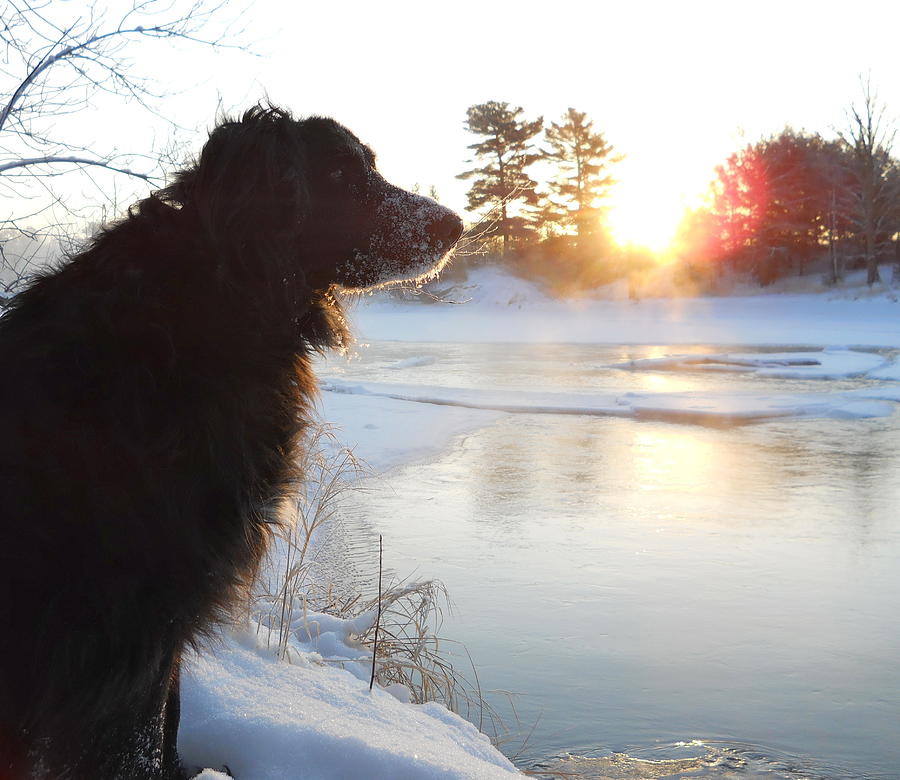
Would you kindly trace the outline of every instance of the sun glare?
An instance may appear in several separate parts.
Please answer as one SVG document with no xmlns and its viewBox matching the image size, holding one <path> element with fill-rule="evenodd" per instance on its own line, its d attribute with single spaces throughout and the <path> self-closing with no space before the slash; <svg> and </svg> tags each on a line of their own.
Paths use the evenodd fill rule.
<svg viewBox="0 0 900 780">
<path fill-rule="evenodd" d="M 655 189 L 649 191 L 641 188 L 637 190 L 620 185 L 614 194 L 607 216 L 609 226 L 614 240 L 622 246 L 634 246 L 649 250 L 661 263 L 671 258 L 669 251 L 686 207 L 678 194 Z"/>
<path fill-rule="evenodd" d="M 607 202 L 607 222 L 613 239 L 621 246 L 647 250 L 660 264 L 675 260 L 674 243 L 686 211 L 698 205 L 705 191 L 707 179 L 702 165 L 700 175 L 686 164 L 686 159 L 672 160 L 666 157 L 626 156 L 617 168 L 615 174 L 618 181 L 611 190 Z"/>
</svg>

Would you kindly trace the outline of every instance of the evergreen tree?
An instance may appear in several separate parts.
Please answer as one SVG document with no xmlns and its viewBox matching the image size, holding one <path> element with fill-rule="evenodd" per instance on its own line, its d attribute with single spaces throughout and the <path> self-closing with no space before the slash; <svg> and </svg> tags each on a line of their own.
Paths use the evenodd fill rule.
<svg viewBox="0 0 900 780">
<path fill-rule="evenodd" d="M 593 131 L 593 122 L 587 119 L 586 114 L 570 107 L 560 123 L 552 122 L 544 135 L 549 148 L 543 151 L 545 159 L 555 162 L 559 170 L 558 177 L 549 182 L 550 194 L 544 211 L 566 227 L 574 226 L 579 241 L 600 230 L 604 210 L 599 202 L 615 182 L 608 170 L 610 164 L 621 160 L 602 133 Z"/>
<path fill-rule="evenodd" d="M 543 128 L 543 117 L 528 122 L 522 118 L 523 108 L 510 108 L 507 102 L 490 101 L 472 106 L 467 110 L 466 129 L 483 139 L 469 146 L 476 158 L 468 162 L 481 162 L 482 166 L 459 174 L 459 179 L 473 179 L 468 195 L 469 209 L 475 211 L 488 207 L 497 214 L 490 221 L 490 234 L 502 236 L 504 255 L 508 252 L 512 242 L 525 240 L 532 232 L 531 220 L 522 211 L 521 206 L 534 207 L 540 202 L 535 190 L 537 183 L 527 174 L 526 169 L 541 157 L 534 150 L 532 140 Z"/>
</svg>

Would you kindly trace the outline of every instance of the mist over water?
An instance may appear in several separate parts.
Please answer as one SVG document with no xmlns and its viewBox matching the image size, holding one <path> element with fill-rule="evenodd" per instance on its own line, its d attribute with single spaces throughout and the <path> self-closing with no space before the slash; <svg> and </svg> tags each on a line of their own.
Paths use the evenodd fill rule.
<svg viewBox="0 0 900 780">
<path fill-rule="evenodd" d="M 873 418 L 790 417 L 716 425 L 572 414 L 510 414 L 462 439 L 439 457 L 376 477 L 346 507 L 349 532 L 384 536 L 386 563 L 397 575 L 443 579 L 455 604 L 440 633 L 465 644 L 477 667 L 481 685 L 518 737 L 503 747 L 518 760 L 590 777 L 896 778 L 900 759 L 900 564 L 900 415 L 894 405 Z M 489 390 L 604 393 L 837 394 L 897 386 L 860 376 L 825 379 L 779 378 L 753 372 L 621 370 L 611 364 L 679 353 L 723 352 L 723 348 L 385 344 L 373 344 L 344 367 L 328 367 L 339 380 Z M 546 758 L 563 753 L 579 756 L 548 763 Z M 889 365 L 895 353 L 881 353 Z"/>
</svg>

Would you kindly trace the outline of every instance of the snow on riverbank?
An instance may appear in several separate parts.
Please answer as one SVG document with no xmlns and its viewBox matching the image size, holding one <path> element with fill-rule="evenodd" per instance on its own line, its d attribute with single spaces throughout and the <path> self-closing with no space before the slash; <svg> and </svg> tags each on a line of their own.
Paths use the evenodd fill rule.
<svg viewBox="0 0 900 780">
<path fill-rule="evenodd" d="M 637 301 L 554 302 L 527 306 L 476 306 L 439 304 L 400 304 L 375 301 L 351 308 L 350 317 L 361 340 L 547 343 L 760 345 L 843 345 L 883 347 L 900 345 L 900 305 L 888 299 L 862 300 L 829 300 L 821 296 L 759 296 L 751 298 L 721 298 Z"/>
<path fill-rule="evenodd" d="M 656 344 L 859 346 L 882 347 L 900 346 L 900 305 L 891 293 L 854 300 L 833 294 L 781 294 L 734 297 L 627 300 L 551 300 L 530 283 L 509 276 L 491 267 L 473 272 L 469 281 L 448 289 L 445 298 L 459 303 L 396 302 L 383 294 L 362 298 L 350 307 L 350 319 L 360 340 L 392 340 L 422 342 L 470 342 Z"/>
<path fill-rule="evenodd" d="M 368 662 L 349 635 L 360 633 L 360 626 L 326 615 L 304 614 L 292 627 L 290 663 L 278 661 L 254 632 L 226 633 L 215 647 L 186 659 L 182 681 L 182 714 L 178 748 L 187 767 L 229 767 L 235 777 L 256 780 L 349 780 L 455 780 L 519 776 L 519 772 L 473 725 L 436 703 L 421 705 L 405 703 L 402 691 L 368 690 Z M 319 402 L 321 418 L 338 424 L 340 442 L 353 448 L 375 472 L 406 462 L 425 459 L 445 449 L 456 436 L 489 423 L 497 415 L 493 412 L 433 407 L 329 394 Z M 203 773 L 202 780 L 224 780 L 229 776 L 212 770 Z M 356 620 L 374 620 L 374 614 Z"/>
<path fill-rule="evenodd" d="M 364 628 L 355 622 L 375 619 L 372 613 L 348 622 L 331 616 L 305 613 L 293 621 L 289 663 L 278 661 L 266 647 L 265 630 L 225 633 L 214 647 L 186 658 L 182 680 L 182 713 L 178 748 L 187 767 L 229 767 L 236 778 L 332 780 L 363 778 L 370 780 L 417 780 L 490 779 L 519 776 L 518 770 L 473 725 L 436 703 L 420 705 L 406 703 L 404 691 L 368 690 L 368 659 L 352 638 Z M 348 399 L 331 394 L 320 410 L 323 418 L 340 424 L 340 441 L 355 448 L 377 472 L 411 459 L 421 460 L 443 450 L 456 435 L 491 422 L 495 413 L 391 403 L 382 399 Z M 212 770 L 203 773 L 204 780 L 222 780 L 229 776 Z"/>
<path fill-rule="evenodd" d="M 315 652 L 298 653 L 294 664 L 276 662 L 269 652 L 258 647 L 255 633 L 226 636 L 214 652 L 188 658 L 183 680 L 182 713 L 179 747 L 185 764 L 218 768 L 226 764 L 236 777 L 251 780 L 346 780 L 360 777 L 369 780 L 486 779 L 515 777 L 519 773 L 471 724 L 437 704 L 411 705 L 376 687 L 370 694 L 367 682 L 334 665 L 320 665 L 321 657 Z M 209 771 L 208 778 L 227 777 Z"/>
</svg>

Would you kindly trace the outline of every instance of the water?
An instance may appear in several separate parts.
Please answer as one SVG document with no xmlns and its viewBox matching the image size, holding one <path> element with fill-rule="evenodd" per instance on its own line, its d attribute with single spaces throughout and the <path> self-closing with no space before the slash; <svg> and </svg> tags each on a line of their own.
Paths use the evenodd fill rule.
<svg viewBox="0 0 900 780">
<path fill-rule="evenodd" d="M 455 607 L 440 633 L 464 643 L 475 662 L 481 685 L 517 736 L 503 748 L 523 766 L 552 766 L 580 777 L 900 778 L 900 414 L 872 419 L 779 419 L 738 426 L 705 426 L 579 415 L 510 414 L 464 438 L 435 460 L 394 470 L 352 497 L 345 510 L 353 533 L 384 534 L 386 564 L 400 574 L 439 579 L 447 585 Z M 607 368 L 613 362 L 710 348 L 398 344 L 372 344 L 347 365 L 328 370 L 358 380 L 490 389 L 691 391 L 833 393 L 872 385 L 870 379 L 782 380 L 735 373 L 620 371 Z"/>
</svg>

